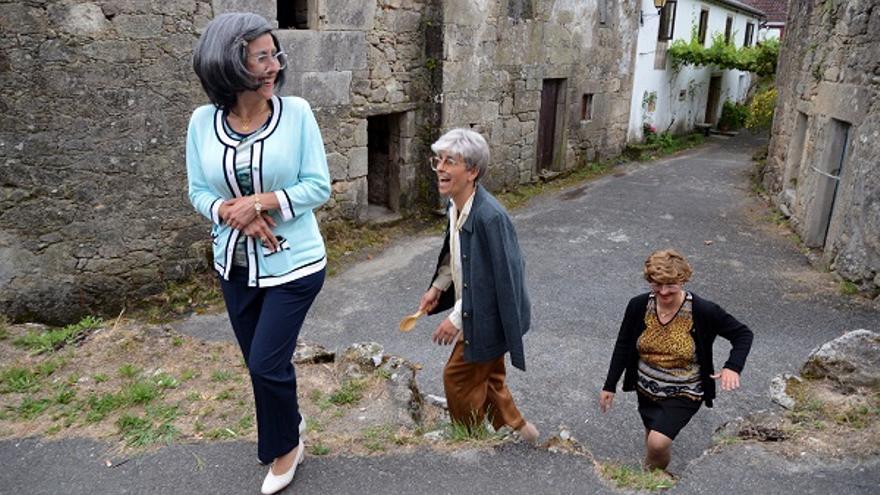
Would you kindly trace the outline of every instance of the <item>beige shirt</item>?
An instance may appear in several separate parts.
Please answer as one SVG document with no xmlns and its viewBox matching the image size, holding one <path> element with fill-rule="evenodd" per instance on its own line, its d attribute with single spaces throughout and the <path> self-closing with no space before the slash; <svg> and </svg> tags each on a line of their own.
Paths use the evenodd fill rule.
<svg viewBox="0 0 880 495">
<path fill-rule="evenodd" d="M 460 229 L 468 218 L 474 198 L 475 190 L 462 207 L 460 214 L 455 203 L 451 200 L 452 206 L 449 210 L 450 254 L 438 270 L 438 274 L 432 285 L 442 291 L 447 290 L 450 284 L 454 284 L 455 296 L 456 301 L 452 311 L 448 317 L 451 323 L 459 330 L 463 328 L 461 312 L 462 314 L 461 287 L 462 282 L 461 273 L 461 256 Z"/>
</svg>

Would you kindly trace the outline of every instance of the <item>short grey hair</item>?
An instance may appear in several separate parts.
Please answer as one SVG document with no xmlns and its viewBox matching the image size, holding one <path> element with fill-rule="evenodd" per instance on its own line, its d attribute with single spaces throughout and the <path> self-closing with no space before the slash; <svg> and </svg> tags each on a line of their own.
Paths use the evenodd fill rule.
<svg viewBox="0 0 880 495">
<path fill-rule="evenodd" d="M 488 143 L 482 135 L 470 129 L 456 128 L 445 133 L 430 147 L 436 155 L 445 152 L 450 155 L 458 155 L 465 163 L 468 170 L 478 169 L 477 181 L 487 172 L 490 155 Z"/>
<path fill-rule="evenodd" d="M 223 109 L 228 109 L 235 104 L 238 94 L 246 90 L 255 90 L 261 85 L 248 70 L 246 64 L 248 43 L 267 33 L 271 34 L 276 50 L 281 51 L 278 39 L 272 32 L 272 25 L 261 16 L 250 13 L 226 13 L 218 16 L 207 24 L 195 47 L 193 57 L 193 67 L 207 95 L 213 104 Z M 278 72 L 275 84 L 280 88 L 285 82 L 284 68 Z"/>
</svg>

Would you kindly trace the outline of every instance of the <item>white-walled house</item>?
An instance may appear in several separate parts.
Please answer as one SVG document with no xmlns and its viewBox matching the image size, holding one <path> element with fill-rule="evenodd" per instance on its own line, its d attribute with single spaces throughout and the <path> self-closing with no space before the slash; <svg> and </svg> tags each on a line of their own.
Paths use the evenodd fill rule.
<svg viewBox="0 0 880 495">
<path fill-rule="evenodd" d="M 757 40 L 757 31 L 764 16 L 761 11 L 740 1 L 730 0 L 669 0 L 659 14 L 652 0 L 641 0 L 641 19 L 638 37 L 628 135 L 628 141 L 637 142 L 643 139 L 643 129 L 646 124 L 655 128 L 658 134 L 667 131 L 677 134 L 688 132 L 701 123 L 717 124 L 724 100 L 743 102 L 754 76 L 747 72 L 736 70 L 724 70 L 717 67 L 684 65 L 675 71 L 666 50 L 675 40 L 690 41 L 693 32 L 703 41 L 704 46 L 709 47 L 715 34 L 720 33 L 737 47 L 754 44 Z"/>
</svg>

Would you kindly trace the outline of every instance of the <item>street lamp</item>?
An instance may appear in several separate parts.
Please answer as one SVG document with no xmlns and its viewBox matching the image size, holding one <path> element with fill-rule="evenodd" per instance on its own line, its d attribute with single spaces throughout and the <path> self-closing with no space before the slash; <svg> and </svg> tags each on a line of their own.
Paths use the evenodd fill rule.
<svg viewBox="0 0 880 495">
<path fill-rule="evenodd" d="M 654 5 L 658 12 L 658 14 L 661 12 L 664 7 L 666 3 L 666 0 L 653 0 Z"/>
</svg>

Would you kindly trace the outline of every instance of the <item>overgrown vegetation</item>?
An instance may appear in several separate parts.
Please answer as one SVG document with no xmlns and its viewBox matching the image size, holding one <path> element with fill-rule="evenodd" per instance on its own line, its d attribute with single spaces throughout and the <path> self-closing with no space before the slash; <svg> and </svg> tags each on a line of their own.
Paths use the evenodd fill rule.
<svg viewBox="0 0 880 495">
<path fill-rule="evenodd" d="M 616 463 L 600 464 L 600 474 L 607 479 L 613 482 L 619 489 L 652 491 L 671 488 L 675 483 L 673 478 L 667 472 L 660 470 L 644 470 L 640 468 Z"/>
<path fill-rule="evenodd" d="M 673 67 L 676 71 L 683 65 L 713 65 L 723 69 L 735 69 L 752 72 L 762 76 L 771 76 L 775 74 L 779 52 L 779 40 L 767 40 L 753 46 L 736 48 L 734 44 L 726 42 L 722 33 L 716 34 L 713 38 L 710 46 L 706 47 L 699 40 L 694 27 L 690 41 L 676 40 L 669 47 L 667 53 L 671 58 Z"/>
<path fill-rule="evenodd" d="M 68 325 L 62 328 L 49 329 L 44 331 L 32 331 L 14 340 L 14 344 L 19 347 L 30 351 L 34 354 L 39 354 L 59 349 L 64 346 L 75 341 L 89 331 L 97 328 L 104 324 L 102 319 L 90 316 L 86 316 L 79 323 Z"/>
<path fill-rule="evenodd" d="M 752 130 L 768 129 L 771 128 L 778 94 L 775 87 L 770 86 L 758 90 L 753 96 L 748 105 L 748 113 L 745 122 L 745 126 Z"/>
<path fill-rule="evenodd" d="M 734 102 L 728 99 L 724 101 L 720 118 L 717 125 L 720 130 L 727 131 L 733 131 L 742 128 L 746 122 L 749 115 L 749 109 L 747 105 Z"/>
<path fill-rule="evenodd" d="M 704 136 L 698 133 L 676 136 L 667 132 L 656 134 L 647 134 L 644 143 L 628 145 L 624 151 L 624 155 L 631 159 L 639 161 L 645 161 L 654 159 L 702 144 L 705 140 Z"/>
</svg>

